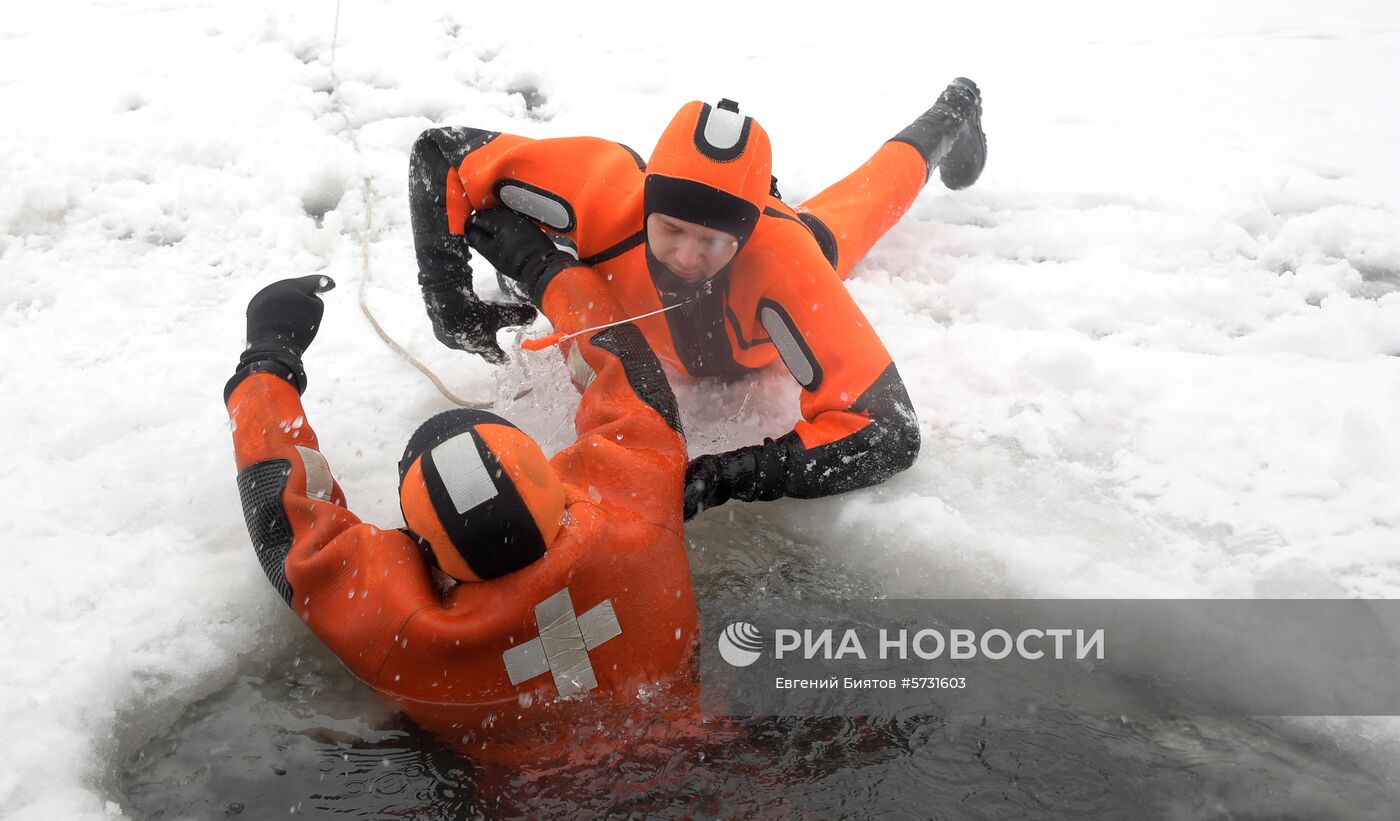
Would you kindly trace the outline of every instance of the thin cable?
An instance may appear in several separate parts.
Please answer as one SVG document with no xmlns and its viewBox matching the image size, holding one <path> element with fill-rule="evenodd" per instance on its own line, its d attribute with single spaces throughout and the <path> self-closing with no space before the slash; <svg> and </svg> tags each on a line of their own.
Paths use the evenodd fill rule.
<svg viewBox="0 0 1400 821">
<path fill-rule="evenodd" d="M 526 350 L 534 351 L 543 349 L 550 346 L 563 343 L 580 336 L 664 313 L 671 310 L 682 307 L 694 301 L 697 297 L 691 297 L 681 302 L 645 313 L 598 325 L 593 326 L 569 333 L 557 332 L 541 337 L 524 341 L 519 345 Z"/>
<path fill-rule="evenodd" d="M 333 32 L 330 66 L 333 77 L 336 57 L 336 51 L 338 43 L 338 33 L 341 5 L 341 0 L 337 0 L 336 5 Z"/>
<path fill-rule="evenodd" d="M 386 345 L 396 352 L 427 377 L 442 395 L 450 401 L 462 407 L 477 409 L 491 409 L 495 402 L 473 402 L 460 398 L 449 389 L 434 372 L 422 363 L 387 333 L 369 308 L 366 298 L 366 291 L 370 273 L 369 227 L 373 220 L 372 197 L 373 190 L 371 178 L 367 176 L 363 178 L 363 200 L 366 213 L 366 228 L 360 233 L 361 243 L 362 269 L 358 292 L 358 302 L 363 314 Z"/>
</svg>

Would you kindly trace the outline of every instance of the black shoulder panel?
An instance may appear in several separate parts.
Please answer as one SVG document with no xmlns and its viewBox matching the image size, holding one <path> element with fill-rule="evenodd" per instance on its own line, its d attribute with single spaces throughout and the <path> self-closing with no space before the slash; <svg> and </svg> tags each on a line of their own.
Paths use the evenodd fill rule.
<svg viewBox="0 0 1400 821">
<path fill-rule="evenodd" d="M 810 231 L 816 240 L 823 254 L 834 270 L 838 266 L 838 246 L 833 233 L 827 225 L 813 214 L 804 212 L 797 214 L 800 220 Z"/>
<path fill-rule="evenodd" d="M 658 412 L 672 429 L 683 435 L 676 398 L 659 361 L 639 329 L 634 324 L 628 323 L 609 328 L 592 337 L 592 344 L 617 356 L 622 363 L 630 385 L 640 399 Z"/>
<path fill-rule="evenodd" d="M 785 219 L 799 222 L 807 228 L 816 241 L 823 255 L 834 270 L 837 266 L 838 254 L 838 247 L 834 235 L 827 225 L 814 215 L 806 212 L 799 212 L 795 217 L 770 206 L 764 208 L 763 213 L 766 216 Z"/>
<path fill-rule="evenodd" d="M 293 533 L 282 503 L 282 493 L 291 474 L 290 460 L 278 459 L 261 462 L 250 466 L 238 474 L 237 481 L 246 525 L 258 559 L 268 579 L 287 603 L 291 603 L 292 592 L 285 576 L 284 564 L 293 542 Z"/>
</svg>

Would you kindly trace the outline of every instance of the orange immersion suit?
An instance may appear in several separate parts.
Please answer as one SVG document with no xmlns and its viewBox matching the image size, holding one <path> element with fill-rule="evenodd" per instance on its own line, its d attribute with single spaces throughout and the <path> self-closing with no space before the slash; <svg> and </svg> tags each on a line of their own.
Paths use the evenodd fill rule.
<svg viewBox="0 0 1400 821">
<path fill-rule="evenodd" d="M 672 369 L 695 376 L 733 376 L 766 366 L 780 358 L 801 386 L 801 420 L 787 436 L 727 454 L 747 477 L 736 498 L 818 497 L 875 484 L 913 464 L 921 440 L 913 406 L 891 357 L 841 281 L 879 237 L 907 211 L 931 173 L 927 157 L 907 141 L 890 140 L 856 171 L 795 209 L 777 197 L 767 134 L 726 100 L 716 108 L 694 101 L 681 110 L 662 136 L 649 162 L 619 143 L 587 137 L 536 140 L 459 126 L 425 131 L 414 146 L 410 166 L 410 198 L 422 287 L 437 328 L 441 295 L 462 287 L 469 255 L 464 235 L 471 212 L 504 205 L 535 220 L 557 242 L 601 274 L 626 315 L 634 317 L 676 305 L 666 313 L 636 320 L 658 357 Z M 658 212 L 699 223 L 724 210 L 728 220 L 707 224 L 735 235 L 741 244 L 732 262 L 701 289 L 689 288 L 649 252 L 644 227 L 647 214 Z"/>
<path fill-rule="evenodd" d="M 693 688 L 692 651 L 698 619 L 682 533 L 681 492 L 686 456 L 673 396 L 661 367 L 634 326 L 622 325 L 573 340 L 565 352 L 576 381 L 584 390 L 576 417 L 577 442 L 549 460 L 564 485 L 566 515 L 559 533 L 539 560 L 490 581 L 458 584 L 443 593 L 423 552 L 409 532 L 364 524 L 347 508 L 292 383 L 272 373 L 254 373 L 237 384 L 228 398 L 245 516 L 264 570 L 297 614 L 357 677 L 400 704 L 408 715 L 427 728 L 478 752 L 552 717 L 567 716 L 570 705 L 623 701 L 670 684 Z M 622 317 L 596 273 L 577 264 L 555 276 L 542 296 L 542 307 L 559 328 L 580 329 Z"/>
</svg>

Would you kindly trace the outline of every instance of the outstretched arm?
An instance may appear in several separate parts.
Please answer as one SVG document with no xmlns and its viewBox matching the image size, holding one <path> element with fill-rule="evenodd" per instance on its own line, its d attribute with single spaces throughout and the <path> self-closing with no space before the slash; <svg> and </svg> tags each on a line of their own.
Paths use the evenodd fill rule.
<svg viewBox="0 0 1400 821">
<path fill-rule="evenodd" d="M 575 427 L 580 438 L 604 433 L 627 447 L 685 454 L 676 400 L 660 362 L 635 324 L 625 322 L 564 341 L 561 349 L 574 381 L 583 391 Z M 558 332 L 568 335 L 621 320 L 625 317 L 598 274 L 591 269 L 568 260 L 571 264 L 549 279 L 540 290 L 540 306 Z"/>
<path fill-rule="evenodd" d="M 472 246 L 501 273 L 520 282 L 563 337 L 560 347 L 575 383 L 584 391 L 575 421 L 579 442 L 566 458 L 578 459 L 574 469 L 587 472 L 596 486 L 613 485 L 619 490 L 606 496 L 651 515 L 662 515 L 668 526 L 679 530 L 680 494 L 686 455 L 676 400 L 660 363 L 639 329 L 628 321 L 598 274 L 561 251 L 530 221 L 504 207 L 477 213 L 467 234 Z M 654 476 L 658 482 L 674 482 L 675 488 L 646 487 L 646 494 L 620 485 L 637 483 L 642 476 Z M 596 331 L 588 330 L 616 322 L 622 323 Z M 659 505 L 646 501 L 655 497 L 666 501 Z M 651 465 L 656 472 L 646 471 L 642 466 Z"/>
<path fill-rule="evenodd" d="M 575 382 L 584 393 L 575 427 L 581 439 L 602 427 L 626 426 L 636 443 L 645 438 L 648 446 L 674 447 L 681 430 L 674 396 L 659 361 L 634 324 L 621 322 L 626 316 L 597 273 L 557 247 L 532 221 L 503 206 L 476 213 L 467 232 L 467 240 L 503 275 L 517 281 L 550 320 L 562 340 L 562 350 Z M 645 432 L 656 434 L 668 428 L 659 440 Z"/>
<path fill-rule="evenodd" d="M 686 517 L 730 500 L 765 501 L 782 497 L 815 498 L 878 484 L 913 464 L 919 450 L 920 436 L 914 408 L 895 365 L 873 328 L 814 246 L 793 249 L 782 257 L 765 260 L 766 264 L 787 269 L 787 275 L 776 279 L 773 287 L 758 303 L 756 320 L 776 347 L 789 371 L 801 386 L 801 420 L 790 434 L 730 452 L 696 457 L 687 469 Z"/>
<path fill-rule="evenodd" d="M 364 525 L 346 506 L 345 496 L 333 477 L 299 399 L 306 382 L 301 357 L 315 335 L 324 308 L 317 294 L 334 286 L 327 277 L 314 276 L 274 283 L 254 297 L 248 308 L 248 347 L 224 393 L 232 425 L 240 496 L 248 530 L 261 566 L 276 590 L 318 636 L 362 678 L 371 681 L 393 644 L 395 633 L 415 611 L 437 600 L 426 563 L 408 536 Z"/>
<path fill-rule="evenodd" d="M 306 418 L 295 386 L 269 373 L 254 373 L 238 379 L 226 401 L 232 427 L 238 472 L 237 481 L 247 527 L 263 571 L 286 602 L 295 608 L 292 592 L 305 595 L 306 579 L 294 586 L 288 578 L 287 563 L 294 552 L 301 559 L 314 555 L 347 530 L 361 523 L 345 506 L 346 500 L 319 449 L 317 438 Z"/>
</svg>

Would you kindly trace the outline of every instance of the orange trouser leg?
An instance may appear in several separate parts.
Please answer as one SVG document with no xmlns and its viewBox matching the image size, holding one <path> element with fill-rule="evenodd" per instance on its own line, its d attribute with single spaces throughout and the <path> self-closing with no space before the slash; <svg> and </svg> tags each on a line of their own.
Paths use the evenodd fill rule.
<svg viewBox="0 0 1400 821">
<path fill-rule="evenodd" d="M 816 217 L 829 229 L 836 242 L 838 252 L 835 268 L 838 275 L 844 279 L 880 237 L 905 214 L 927 181 L 927 169 L 924 158 L 916 149 L 906 143 L 886 142 L 871 158 L 849 175 L 797 206 L 795 210 Z"/>
</svg>

